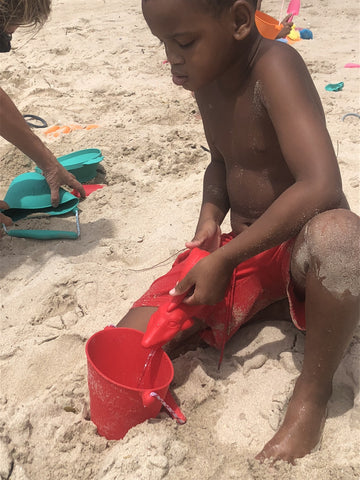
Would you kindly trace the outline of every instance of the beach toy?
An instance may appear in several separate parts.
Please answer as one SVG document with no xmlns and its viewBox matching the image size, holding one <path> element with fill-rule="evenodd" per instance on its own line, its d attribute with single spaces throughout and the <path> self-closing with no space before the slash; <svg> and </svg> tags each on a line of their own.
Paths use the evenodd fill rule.
<svg viewBox="0 0 360 480">
<path fill-rule="evenodd" d="M 257 10 L 255 14 L 255 22 L 258 30 L 261 35 L 265 38 L 274 40 L 277 36 L 279 32 L 283 27 L 278 21 L 269 15 L 263 12 Z"/>
<path fill-rule="evenodd" d="M 107 327 L 90 337 L 86 344 L 86 351 L 88 370 L 88 383 L 90 399 L 90 408 L 91 420 L 97 427 L 98 433 L 110 440 L 123 438 L 130 428 L 148 419 L 156 417 L 164 404 L 172 416 L 180 423 L 185 423 L 186 419 L 180 410 L 168 389 L 174 374 L 173 366 L 167 354 L 161 349 L 153 351 L 144 348 L 141 344 L 143 333 L 134 329 Z"/>
<path fill-rule="evenodd" d="M 360 68 L 360 64 L 354 63 L 348 63 L 343 66 L 346 68 Z"/>
<path fill-rule="evenodd" d="M 104 185 L 98 184 L 89 184 L 87 185 L 83 185 L 83 187 L 85 191 L 85 195 L 86 197 L 88 196 L 95 191 L 104 187 Z M 71 191 L 71 194 L 79 198 L 81 198 L 81 197 L 80 193 L 76 190 L 75 189 Z"/>
<path fill-rule="evenodd" d="M 100 150 L 95 148 L 90 148 L 92 149 L 87 149 L 76 151 L 66 155 L 58 157 L 57 160 L 63 165 L 65 169 L 69 171 L 76 177 L 78 181 L 82 183 L 87 182 L 91 180 L 96 177 L 98 165 L 104 159 Z M 42 171 L 37 166 L 35 169 L 36 172 L 41 173 Z"/>
<path fill-rule="evenodd" d="M 9 205 L 9 209 L 3 211 L 5 215 L 9 216 L 14 222 L 29 216 L 51 216 L 62 215 L 70 212 L 74 212 L 76 216 L 77 228 L 77 232 L 54 230 L 7 230 L 4 225 L 4 229 L 9 236 L 27 238 L 46 239 L 63 238 L 74 239 L 78 238 L 80 234 L 77 206 L 79 202 L 79 199 L 67 191 L 61 188 L 59 190 L 59 205 L 55 209 L 51 204 L 51 196 L 50 189 L 45 179 L 41 174 L 34 172 L 28 172 L 18 176 L 12 181 L 6 194 L 4 200 Z"/>
<path fill-rule="evenodd" d="M 293 25 L 288 35 L 287 34 L 287 38 L 293 42 L 299 41 L 301 38 L 300 32 L 296 29 L 295 25 Z"/>
<path fill-rule="evenodd" d="M 44 133 L 44 134 L 48 136 L 55 137 L 55 138 L 61 135 L 62 134 L 67 134 L 73 131 L 78 130 L 89 130 L 100 127 L 96 124 L 91 124 L 84 126 L 77 124 L 71 124 L 69 125 L 55 125 L 48 128 Z"/>
<path fill-rule="evenodd" d="M 360 118 L 360 115 L 356 113 L 348 113 L 346 114 L 342 117 L 342 121 L 346 120 L 344 119 L 350 116 L 354 116 L 355 117 Z"/>
<path fill-rule="evenodd" d="M 301 39 L 313 39 L 313 34 L 311 30 L 307 29 L 300 29 L 300 31 L 299 31 Z"/>
<path fill-rule="evenodd" d="M 344 86 L 344 82 L 338 82 L 340 83 L 333 84 L 329 84 L 325 86 L 325 90 L 329 91 L 333 91 L 335 92 L 340 91 L 342 90 Z"/>
<path fill-rule="evenodd" d="M 29 114 L 23 115 L 23 116 L 26 122 L 30 127 L 37 128 L 46 128 L 48 125 L 46 121 L 42 118 L 38 116 Z M 34 121 L 36 122 L 38 123 L 34 123 Z"/>
<path fill-rule="evenodd" d="M 187 293 L 173 297 L 169 295 L 169 301 L 159 307 L 157 311 L 150 318 L 147 329 L 144 335 L 142 342 L 143 347 L 148 348 L 152 347 L 157 348 L 163 345 L 175 337 L 178 332 L 185 330 L 191 327 L 194 323 L 192 319 L 201 313 L 207 306 L 201 305 L 190 306 L 182 303 Z M 195 247 L 183 263 L 183 268 L 180 280 L 189 272 L 198 261 L 208 255 L 209 252 Z"/>
<path fill-rule="evenodd" d="M 298 15 L 300 10 L 300 0 L 290 0 L 287 11 L 287 14 L 291 14 L 291 16 L 288 21 L 289 22 L 291 22 L 294 16 Z"/>
</svg>

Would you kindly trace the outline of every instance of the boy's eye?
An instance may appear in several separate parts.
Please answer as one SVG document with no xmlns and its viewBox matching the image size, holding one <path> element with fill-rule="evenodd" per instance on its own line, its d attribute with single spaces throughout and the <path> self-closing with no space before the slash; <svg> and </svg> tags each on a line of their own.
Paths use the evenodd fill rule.
<svg viewBox="0 0 360 480">
<path fill-rule="evenodd" d="M 196 41 L 192 40 L 190 41 L 184 42 L 182 43 L 178 42 L 179 46 L 182 48 L 187 48 L 191 47 L 194 43 Z"/>
</svg>

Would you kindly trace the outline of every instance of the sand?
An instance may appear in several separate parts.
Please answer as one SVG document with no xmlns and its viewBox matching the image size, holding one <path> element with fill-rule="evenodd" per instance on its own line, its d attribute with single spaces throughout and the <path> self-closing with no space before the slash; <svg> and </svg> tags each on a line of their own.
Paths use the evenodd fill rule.
<svg viewBox="0 0 360 480">
<path fill-rule="evenodd" d="M 36 132 L 58 157 L 83 148 L 100 148 L 104 157 L 95 182 L 106 184 L 80 204 L 81 239 L 75 241 L 61 240 L 43 242 L 7 237 L 0 239 L 1 256 L 0 443 L 0 479 L 23 480 L 143 480 L 278 479 L 347 480 L 360 478 L 359 452 L 360 438 L 359 380 L 360 330 L 356 332 L 335 377 L 334 390 L 320 449 L 291 466 L 280 461 L 273 469 L 253 459 L 280 424 L 303 358 L 304 336 L 285 319 L 275 315 L 244 327 L 228 344 L 221 370 L 217 371 L 218 352 L 211 348 L 188 352 L 174 361 L 175 379 L 172 388 L 188 421 L 181 427 L 165 413 L 130 430 L 122 441 L 109 441 L 98 435 L 88 416 L 88 395 L 85 343 L 90 336 L 107 325 L 117 323 L 154 278 L 167 271 L 172 259 L 150 268 L 176 254 L 193 235 L 201 199 L 202 176 L 209 159 L 201 123 L 194 100 L 188 92 L 172 84 L 163 48 L 147 29 L 137 0 L 54 0 L 52 18 L 35 37 L 27 29 L 15 33 L 12 53 L 1 56 L 1 84 L 23 113 L 42 116 L 49 125 L 98 124 L 97 129 L 73 131 L 50 139 L 40 128 Z M 343 68 L 347 62 L 359 62 L 359 32 L 356 2 L 326 0 L 317 3 L 303 2 L 296 26 L 312 29 L 314 40 L 303 40 L 295 45 L 308 65 L 324 105 L 329 129 L 343 176 L 344 189 L 353 210 L 359 214 L 359 118 L 342 116 L 358 112 L 359 90 L 359 69 Z M 4 197 L 12 178 L 35 167 L 32 161 L 0 138 L 0 198 Z M 262 7 L 277 18 L 281 1 L 269 0 Z M 344 81 L 341 92 L 327 92 L 325 85 Z M 47 220 L 47 228 L 58 228 L 61 219 Z M 67 228 L 76 230 L 73 217 L 66 219 Z"/>
</svg>

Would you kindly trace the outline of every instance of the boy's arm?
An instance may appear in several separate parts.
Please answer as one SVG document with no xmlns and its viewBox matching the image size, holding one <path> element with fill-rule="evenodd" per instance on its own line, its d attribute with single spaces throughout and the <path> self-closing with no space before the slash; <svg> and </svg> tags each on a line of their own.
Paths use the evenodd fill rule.
<svg viewBox="0 0 360 480">
<path fill-rule="evenodd" d="M 196 229 L 195 235 L 191 242 L 186 242 L 186 247 L 191 248 L 197 247 L 212 251 L 220 246 L 220 226 L 226 215 L 229 209 L 229 202 L 226 185 L 226 174 L 225 165 L 222 157 L 207 137 L 211 155 L 211 161 L 205 172 L 203 183 L 203 195 L 201 208 L 198 223 Z"/>
<path fill-rule="evenodd" d="M 31 130 L 25 121 L 23 117 L 7 94 L 0 88 L 0 135 L 19 149 L 36 163 L 42 170 L 51 190 L 52 205 L 57 206 L 59 199 L 59 194 L 58 190 L 61 185 L 67 185 L 79 191 L 82 197 L 86 196 L 83 186 L 76 180 L 74 176 L 61 165 L 53 154 Z"/>
</svg>

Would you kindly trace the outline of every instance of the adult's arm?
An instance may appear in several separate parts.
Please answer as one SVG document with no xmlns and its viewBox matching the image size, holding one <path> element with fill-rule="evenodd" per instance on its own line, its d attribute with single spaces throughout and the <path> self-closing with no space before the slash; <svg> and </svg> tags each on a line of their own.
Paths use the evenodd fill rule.
<svg viewBox="0 0 360 480">
<path fill-rule="evenodd" d="M 83 187 L 80 182 L 60 164 L 54 155 L 44 144 L 37 135 L 34 134 L 13 102 L 7 94 L 0 87 L 0 135 L 20 150 L 27 156 L 35 162 L 38 167 L 42 170 L 51 191 L 51 199 L 53 206 L 57 207 L 59 200 L 59 189 L 61 185 L 67 185 L 75 189 L 80 193 L 82 197 L 85 197 L 85 192 Z"/>
</svg>

